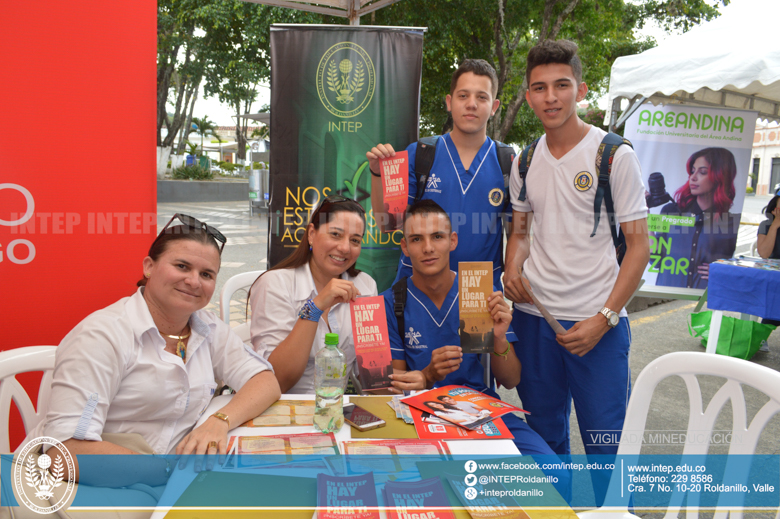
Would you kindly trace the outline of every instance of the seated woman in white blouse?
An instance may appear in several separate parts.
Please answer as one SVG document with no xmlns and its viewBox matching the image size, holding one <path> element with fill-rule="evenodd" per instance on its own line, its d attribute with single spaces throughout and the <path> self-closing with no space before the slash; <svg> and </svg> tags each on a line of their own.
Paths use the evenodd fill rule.
<svg viewBox="0 0 780 519">
<path fill-rule="evenodd" d="M 57 348 L 51 395 L 45 418 L 27 437 L 50 436 L 62 442 L 72 455 L 89 454 L 136 454 L 132 450 L 102 439 L 103 433 L 138 433 L 156 454 L 225 454 L 229 429 L 257 416 L 280 397 L 279 386 L 268 363 L 248 347 L 214 314 L 203 310 L 213 295 L 225 237 L 218 231 L 189 216 L 177 214 L 155 240 L 143 262 L 144 276 L 136 293 L 88 316 L 71 331 Z M 231 401 L 194 430 L 194 426 L 214 395 L 217 380 L 224 380 L 239 391 Z M 171 468 L 164 458 L 149 458 L 160 465 L 155 473 L 150 466 L 141 474 L 128 474 L 128 485 L 137 480 L 157 484 L 164 481 Z M 184 224 L 169 227 L 176 217 Z"/>
<path fill-rule="evenodd" d="M 324 346 L 325 333 L 339 333 L 339 348 L 345 353 L 348 369 L 356 374 L 356 360 L 353 341 L 349 302 L 358 296 L 377 295 L 376 283 L 370 276 L 357 270 L 355 264 L 360 254 L 362 241 L 366 226 L 365 211 L 357 202 L 338 196 L 329 196 L 313 212 L 305 234 L 295 252 L 257 279 L 250 292 L 252 311 L 250 330 L 254 349 L 271 363 L 283 393 L 314 393 L 314 359 L 318 350 Z"/>
</svg>

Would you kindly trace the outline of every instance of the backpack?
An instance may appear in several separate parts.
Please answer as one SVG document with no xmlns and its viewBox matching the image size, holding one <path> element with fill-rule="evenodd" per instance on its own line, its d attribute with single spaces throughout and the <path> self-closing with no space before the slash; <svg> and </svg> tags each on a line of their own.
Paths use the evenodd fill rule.
<svg viewBox="0 0 780 519">
<path fill-rule="evenodd" d="M 439 136 L 420 138 L 417 147 L 415 157 L 415 174 L 417 182 L 417 190 L 414 202 L 421 201 L 427 186 L 427 181 L 435 158 L 436 146 Z M 494 140 L 497 147 L 497 156 L 504 179 L 504 188 L 508 190 L 511 166 L 515 156 L 514 149 L 510 146 Z"/>
<path fill-rule="evenodd" d="M 608 222 L 616 252 L 618 264 L 621 264 L 626 251 L 625 238 L 616 224 L 614 206 L 609 181 L 613 159 L 618 148 L 625 144 L 633 148 L 631 142 L 616 134 L 609 132 L 603 139 L 599 146 L 596 158 L 596 167 L 599 172 L 598 184 L 594 201 L 594 227 L 590 237 L 595 236 L 600 220 L 602 201 L 605 205 L 608 217 Z M 518 172 L 523 183 L 517 200 L 526 201 L 526 184 L 525 180 L 539 137 L 528 146 L 522 151 L 518 165 Z"/>
</svg>

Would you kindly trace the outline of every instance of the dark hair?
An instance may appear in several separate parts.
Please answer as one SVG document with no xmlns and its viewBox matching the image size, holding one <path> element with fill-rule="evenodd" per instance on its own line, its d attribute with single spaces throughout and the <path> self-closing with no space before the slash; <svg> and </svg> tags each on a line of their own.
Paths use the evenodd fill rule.
<svg viewBox="0 0 780 519">
<path fill-rule="evenodd" d="M 776 208 L 778 203 L 778 200 L 780 200 L 780 195 L 775 195 L 763 209 L 762 212 L 768 217 L 771 215 Z"/>
<path fill-rule="evenodd" d="M 457 70 L 453 73 L 451 81 L 450 94 L 454 93 L 459 78 L 465 73 L 470 72 L 476 75 L 485 76 L 489 78 L 491 82 L 491 94 L 494 99 L 496 97 L 498 88 L 498 78 L 495 69 L 486 61 L 482 59 L 465 59 L 460 65 Z"/>
<path fill-rule="evenodd" d="M 727 148 L 712 147 L 700 150 L 691 155 L 686 164 L 687 175 L 692 175 L 694 164 L 698 158 L 702 157 L 706 159 L 710 166 L 711 181 L 717 185 L 713 194 L 713 212 L 717 214 L 728 212 L 733 202 L 736 193 L 734 183 L 737 172 L 737 168 L 734 156 Z M 696 196 L 691 193 L 688 181 L 674 194 L 675 201 L 680 209 L 684 211 L 692 204 Z"/>
<path fill-rule="evenodd" d="M 448 410 L 458 410 L 458 408 L 449 404 L 439 401 L 425 401 L 424 404 L 425 405 L 431 409 L 436 411 L 440 411 L 441 410 L 437 408 L 430 405 L 431 404 L 435 404 L 440 405 L 444 407 Z"/>
<path fill-rule="evenodd" d="M 582 63 L 577 53 L 578 47 L 575 43 L 569 40 L 545 40 L 532 47 L 527 56 L 526 77 L 527 86 L 530 87 L 530 78 L 532 70 L 537 66 L 551 64 L 558 64 L 569 65 L 572 69 L 575 78 L 578 83 L 582 82 Z"/>
<path fill-rule="evenodd" d="M 450 398 L 450 399 L 454 398 L 449 395 L 439 395 L 438 397 L 437 395 L 437 400 L 441 401 L 442 404 L 455 408 L 458 408 L 455 406 L 450 405 L 452 404 L 448 404 L 443 400 L 446 398 Z"/>
<path fill-rule="evenodd" d="M 166 228 L 154 241 L 151 245 L 147 255 L 156 262 L 161 255 L 165 253 L 172 242 L 184 240 L 191 240 L 206 245 L 210 245 L 217 249 L 220 258 L 221 260 L 221 249 L 216 240 L 202 228 L 198 228 L 181 225 L 177 225 Z M 138 287 L 146 286 L 147 278 L 144 277 L 136 283 Z"/>
<path fill-rule="evenodd" d="M 405 230 L 405 226 L 408 220 L 415 215 L 434 214 L 439 214 L 444 215 L 451 229 L 452 227 L 451 221 L 449 216 L 443 208 L 439 204 L 432 200 L 427 199 L 423 199 L 408 207 L 408 208 L 404 214 L 402 230 Z"/>
<path fill-rule="evenodd" d="M 321 206 L 312 213 L 312 217 L 309 224 L 313 224 L 315 229 L 319 229 L 322 224 L 330 220 L 333 215 L 342 212 L 350 212 L 359 215 L 364 225 L 364 233 L 366 226 L 366 220 L 365 213 L 361 206 L 355 201 L 351 200 L 343 200 L 334 202 L 324 201 Z M 304 235 L 295 250 L 286 258 L 268 270 L 289 269 L 293 269 L 306 264 L 310 261 L 312 254 L 306 232 Z M 355 277 L 360 273 L 353 263 L 347 270 L 348 275 Z"/>
</svg>

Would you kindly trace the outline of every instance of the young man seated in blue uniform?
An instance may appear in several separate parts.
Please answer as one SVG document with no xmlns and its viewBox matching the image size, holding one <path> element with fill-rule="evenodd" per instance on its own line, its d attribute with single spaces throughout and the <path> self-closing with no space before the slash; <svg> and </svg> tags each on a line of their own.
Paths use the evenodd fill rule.
<svg viewBox="0 0 780 519">
<path fill-rule="evenodd" d="M 460 346 L 457 274 L 450 269 L 450 252 L 457 248 L 458 238 L 452 229 L 449 217 L 439 205 L 429 200 L 421 200 L 408 208 L 404 221 L 404 237 L 401 241 L 402 250 L 411 260 L 412 276 L 407 279 L 407 297 L 404 312 L 404 332 L 399 332 L 394 309 L 394 295 L 392 287 L 383 293 L 393 360 L 393 386 L 400 390 L 424 389 L 449 385 L 463 385 L 499 399 L 497 392 L 485 385 L 480 357 L 476 354 L 463 354 Z M 491 371 L 497 382 L 508 388 L 514 388 L 520 381 L 521 365 L 510 343 L 517 340 L 510 328 L 511 310 L 500 291 L 494 291 L 489 299 L 488 305 L 494 320 L 494 333 Z M 523 455 L 554 455 L 548 444 L 522 420 L 513 414 L 506 414 L 502 418 L 514 437 L 514 443 Z M 564 471 L 547 473 L 558 478 L 556 486 L 560 490 L 568 488 L 568 474 Z"/>
<path fill-rule="evenodd" d="M 430 199 L 439 204 L 452 218 L 454 231 L 459 234 L 465 245 L 452 253 L 451 262 L 455 265 L 461 261 L 492 261 L 494 266 L 494 286 L 501 287 L 502 247 L 502 216 L 509 211 L 503 174 L 499 161 L 498 144 L 486 135 L 486 125 L 501 103 L 497 98 L 498 81 L 495 70 L 483 59 L 465 59 L 451 77 L 450 93 L 445 100 L 453 122 L 452 130 L 436 140 L 434 160 L 425 186 L 417 186 L 416 165 L 417 142 L 408 145 L 409 169 L 409 205 L 420 199 Z M 372 175 L 371 199 L 374 216 L 382 229 L 386 231 L 391 220 L 385 208 L 378 160 L 396 155 L 393 147 L 409 143 L 378 144 L 366 154 Z M 411 276 L 411 263 L 405 253 L 400 259 L 396 282 L 403 277 Z"/>
</svg>

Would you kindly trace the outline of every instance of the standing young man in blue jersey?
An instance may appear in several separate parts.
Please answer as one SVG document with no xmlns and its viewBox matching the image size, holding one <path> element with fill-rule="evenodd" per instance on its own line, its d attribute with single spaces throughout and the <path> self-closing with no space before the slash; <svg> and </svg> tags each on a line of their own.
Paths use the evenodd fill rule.
<svg viewBox="0 0 780 519">
<path fill-rule="evenodd" d="M 495 70 L 484 60 L 466 59 L 452 76 L 450 94 L 446 96 L 447 109 L 452 114 L 453 128 L 451 132 L 440 137 L 436 143 L 435 156 L 422 198 L 436 201 L 452 217 L 453 231 L 459 234 L 462 246 L 453 252 L 450 259 L 454 266 L 461 261 L 492 261 L 494 266 L 494 285 L 500 287 L 502 243 L 502 226 L 501 217 L 508 210 L 504 179 L 499 162 L 496 142 L 486 136 L 487 122 L 499 107 L 500 102 L 496 97 L 498 85 Z M 388 230 L 386 223 L 391 220 L 385 211 L 379 166 L 379 159 L 393 156 L 396 152 L 391 144 L 379 144 L 366 153 L 372 175 L 371 199 L 374 215 L 382 230 Z M 416 185 L 415 160 L 418 143 L 408 145 L 409 159 L 409 204 L 413 203 L 420 187 Z M 402 255 L 396 280 L 411 275 L 411 264 L 407 255 Z"/>
<path fill-rule="evenodd" d="M 532 48 L 528 55 L 526 100 L 544 126 L 545 134 L 537 143 L 524 181 L 518 173 L 518 160 L 513 164 L 510 185 L 514 225 L 507 245 L 505 284 L 507 296 L 516 303 L 512 327 L 519 332 L 517 354 L 525 370 L 517 391 L 525 409 L 529 409 L 528 423 L 559 454 L 570 454 L 569 417 L 573 398 L 586 454 L 615 455 L 618 444 L 598 441 L 622 430 L 630 390 L 629 362 L 630 332 L 625 305 L 637 287 L 649 258 L 645 197 L 639 162 L 630 146 L 619 146 L 613 158 L 609 185 L 614 201 L 615 215 L 627 245 L 621 266 L 617 261 L 608 219 L 603 203 L 598 231 L 591 237 L 595 219 L 594 206 L 599 174 L 596 158 L 605 132 L 587 124 L 577 116 L 577 105 L 587 94 L 576 44 L 568 41 L 545 41 Z M 557 336 L 538 311 L 520 279 L 524 277 L 537 297 L 568 332 Z M 610 475 L 595 473 L 597 502 L 606 490 L 603 480 Z M 533 241 L 529 236 L 533 221 Z M 519 196 L 525 186 L 525 197 Z"/>
</svg>

